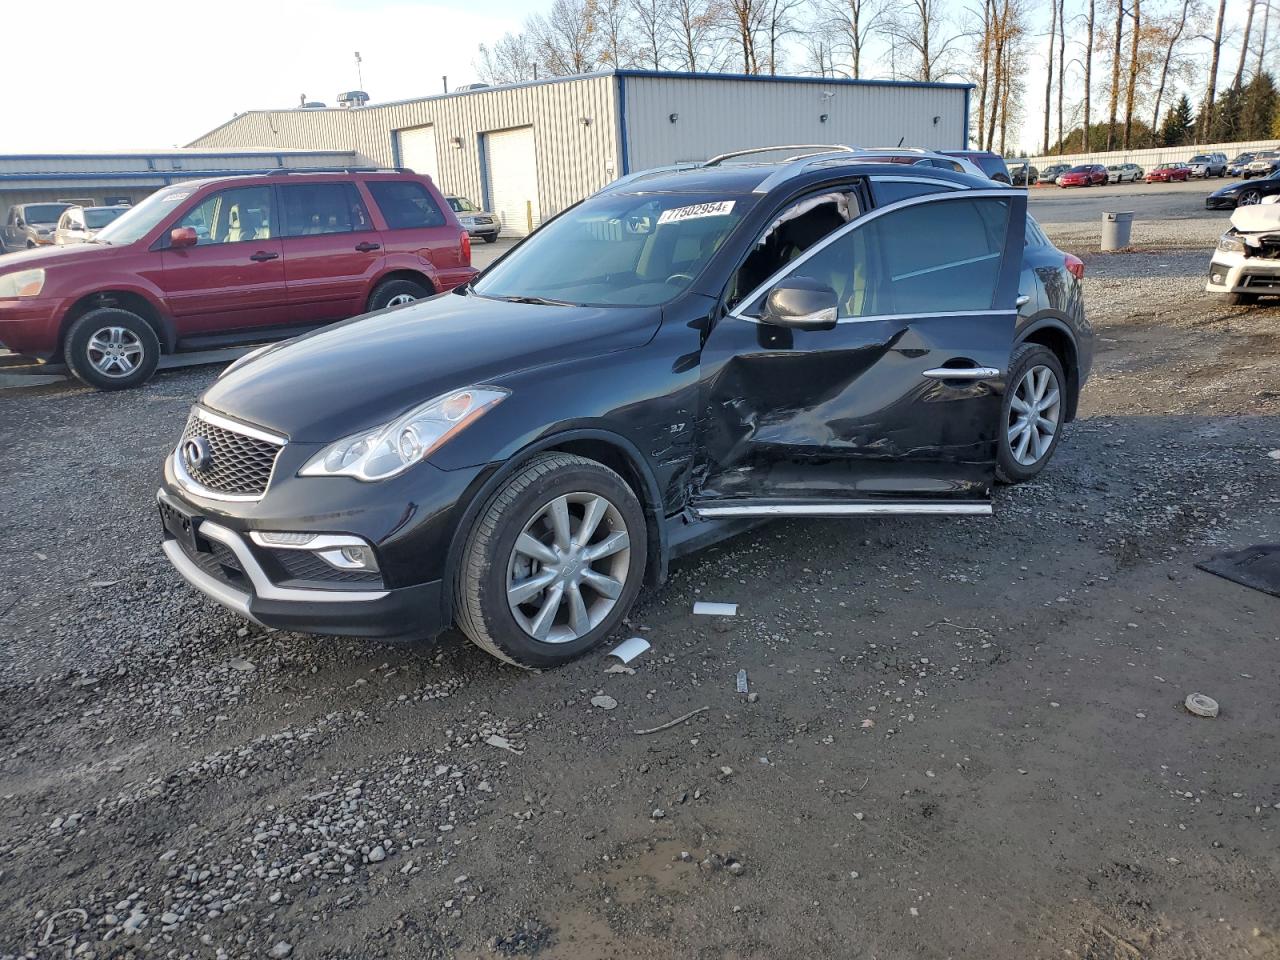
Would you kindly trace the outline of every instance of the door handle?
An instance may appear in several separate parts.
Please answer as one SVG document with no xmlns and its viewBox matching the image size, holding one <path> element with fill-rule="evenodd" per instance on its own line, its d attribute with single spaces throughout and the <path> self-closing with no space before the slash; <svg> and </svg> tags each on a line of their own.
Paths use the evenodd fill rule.
<svg viewBox="0 0 1280 960">
<path fill-rule="evenodd" d="M 964 367 L 958 368 L 940 367 L 924 371 L 922 375 L 927 378 L 938 380 L 977 380 L 992 379 L 1000 376 L 1001 372 L 998 368 L 984 367 Z"/>
<path fill-rule="evenodd" d="M 1029 295 L 1019 295 L 1016 300 L 1016 306 L 1020 308 L 1030 302 L 1031 298 Z"/>
<path fill-rule="evenodd" d="M 256 262 L 263 262 L 278 259 L 279 254 L 274 252 L 259 251 L 249 257 L 250 260 Z"/>
<path fill-rule="evenodd" d="M 369 252 L 378 250 L 382 247 L 378 242 L 359 242 L 355 247 L 355 250 L 359 252 Z"/>
</svg>

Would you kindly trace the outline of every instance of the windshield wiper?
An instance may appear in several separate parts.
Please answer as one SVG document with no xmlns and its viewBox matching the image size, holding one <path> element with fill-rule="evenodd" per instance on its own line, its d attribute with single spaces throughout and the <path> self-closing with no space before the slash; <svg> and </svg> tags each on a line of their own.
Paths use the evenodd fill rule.
<svg viewBox="0 0 1280 960">
<path fill-rule="evenodd" d="M 568 301 L 532 296 L 495 296 L 494 299 L 502 300 L 508 302 L 541 305 L 568 306 L 577 306 L 573 303 Z"/>
</svg>

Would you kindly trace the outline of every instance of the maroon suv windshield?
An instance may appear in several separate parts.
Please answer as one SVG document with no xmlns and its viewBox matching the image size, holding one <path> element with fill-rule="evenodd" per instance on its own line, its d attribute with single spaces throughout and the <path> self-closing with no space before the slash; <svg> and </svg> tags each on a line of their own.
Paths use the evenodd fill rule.
<svg viewBox="0 0 1280 960">
<path fill-rule="evenodd" d="M 156 192 L 103 228 L 96 236 L 97 241 L 114 245 L 126 245 L 136 241 L 148 233 L 162 220 L 172 214 L 179 204 L 194 192 L 192 184 L 179 184 Z"/>
</svg>

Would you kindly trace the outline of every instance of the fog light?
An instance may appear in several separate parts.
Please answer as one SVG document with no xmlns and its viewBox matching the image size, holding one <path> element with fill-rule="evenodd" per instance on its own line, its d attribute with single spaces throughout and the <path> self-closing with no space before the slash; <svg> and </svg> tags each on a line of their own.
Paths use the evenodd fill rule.
<svg viewBox="0 0 1280 960">
<path fill-rule="evenodd" d="M 339 547 L 318 552 L 319 556 L 333 567 L 342 570 L 368 572 L 377 572 L 379 568 L 372 548 L 365 546 L 352 546 Z"/>
<path fill-rule="evenodd" d="M 1218 273 L 1211 274 L 1211 281 L 1216 284 L 1220 285 L 1224 284 L 1224 276 Z"/>
<path fill-rule="evenodd" d="M 256 531 L 251 536 L 259 545 L 283 547 L 303 547 L 315 540 L 317 535 L 313 533 L 300 532 Z"/>
</svg>

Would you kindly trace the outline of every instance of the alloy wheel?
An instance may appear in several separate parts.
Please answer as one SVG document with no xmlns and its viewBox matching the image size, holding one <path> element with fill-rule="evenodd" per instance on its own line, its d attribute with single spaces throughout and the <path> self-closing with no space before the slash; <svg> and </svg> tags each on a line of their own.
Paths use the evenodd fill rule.
<svg viewBox="0 0 1280 960">
<path fill-rule="evenodd" d="M 392 307 L 404 305 L 415 301 L 418 298 L 409 293 L 401 293 L 389 298 L 387 302 L 387 307 Z"/>
<path fill-rule="evenodd" d="M 517 537 L 507 568 L 507 596 L 509 607 L 518 625 L 535 640 L 555 644 L 572 642 L 584 636 L 606 619 L 624 590 L 631 559 L 630 536 L 619 508 L 599 493 L 578 492 L 557 496 L 536 511 Z"/>
<path fill-rule="evenodd" d="M 1011 400 L 1007 429 L 1009 445 L 1015 460 L 1023 466 L 1032 466 L 1045 456 L 1052 445 L 1061 416 L 1061 391 L 1056 374 L 1048 366 L 1038 365 L 1029 369 L 1018 383 Z"/>
<path fill-rule="evenodd" d="M 1239 205 L 1254 205 L 1260 203 L 1261 195 L 1259 191 L 1255 190 L 1249 190 L 1242 193 L 1238 201 Z"/>
<path fill-rule="evenodd" d="M 90 363 L 97 372 L 108 378 L 122 378 L 133 374 L 142 360 L 145 351 L 142 342 L 136 334 L 121 325 L 101 328 L 91 336 L 86 349 Z"/>
</svg>

